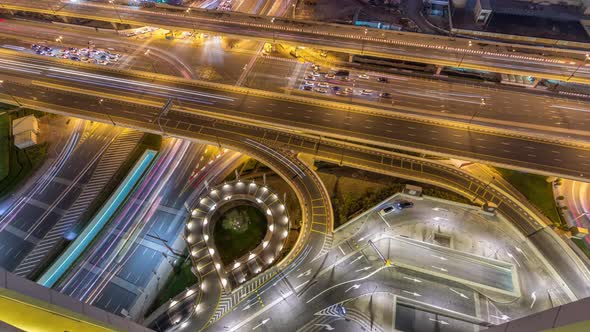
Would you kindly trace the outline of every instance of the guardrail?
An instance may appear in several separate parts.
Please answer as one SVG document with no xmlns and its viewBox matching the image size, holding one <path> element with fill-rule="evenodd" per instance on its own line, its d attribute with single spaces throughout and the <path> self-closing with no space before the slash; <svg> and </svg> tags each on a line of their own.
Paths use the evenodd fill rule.
<svg viewBox="0 0 590 332">
<path fill-rule="evenodd" d="M 158 152 L 154 150 L 146 150 L 143 155 L 117 189 L 94 217 L 89 224 L 76 239 L 66 250 L 49 268 L 37 281 L 40 285 L 50 288 L 56 283 L 80 256 L 103 228 L 126 198 L 138 182 Z"/>
</svg>

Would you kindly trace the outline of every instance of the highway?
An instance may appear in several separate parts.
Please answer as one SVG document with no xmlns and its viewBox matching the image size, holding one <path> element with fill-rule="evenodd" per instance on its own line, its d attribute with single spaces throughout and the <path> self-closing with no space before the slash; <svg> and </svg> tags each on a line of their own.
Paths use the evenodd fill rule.
<svg viewBox="0 0 590 332">
<path fill-rule="evenodd" d="M 74 203 L 93 173 L 97 162 L 111 143 L 120 133 L 120 129 L 110 130 L 107 125 L 99 125 L 95 128 L 82 140 L 84 121 L 73 121 L 70 126 L 77 126 L 72 135 L 57 159 L 50 165 L 45 174 L 29 187 L 25 191 L 22 196 L 12 202 L 0 219 L 0 235 L 2 251 L 0 258 L 0 266 L 10 271 L 14 271 L 21 262 L 39 243 L 58 221 L 64 217 L 70 206 Z"/>
<path fill-rule="evenodd" d="M 199 156 L 214 158 L 205 146 L 178 139 L 167 139 L 163 144 L 160 155 L 130 198 L 114 217 L 110 226 L 84 255 L 80 261 L 56 287 L 62 292 L 80 300 L 116 314 L 126 312 L 136 318 L 141 316 L 164 284 L 173 264 L 178 257 L 169 247 L 180 253 L 184 251 L 184 242 L 180 236 L 187 213 L 183 203 L 194 190 L 203 190 L 203 180 L 214 181 L 220 174 L 224 174 L 235 159 L 232 155 L 239 155 L 234 153 L 217 160 L 198 176 L 190 177 L 194 170 L 208 162 L 199 160 Z"/>
<path fill-rule="evenodd" d="M 310 135 L 318 139 L 329 138 L 426 153 L 466 160 L 482 161 L 508 168 L 534 171 L 583 180 L 590 175 L 590 152 L 584 146 L 553 142 L 554 137 L 533 140 L 527 133 L 505 132 L 487 127 L 479 127 L 445 121 L 438 123 L 430 119 L 418 119 L 397 113 L 385 114 L 376 109 L 359 110 L 342 103 L 327 103 L 309 99 L 293 99 L 281 94 L 271 94 L 255 90 L 225 90 L 205 88 L 195 81 L 182 81 L 174 78 L 140 73 L 127 74 L 121 71 L 114 74 L 105 69 L 78 64 L 73 68 L 67 63 L 49 59 L 5 53 L 0 59 L 5 64 L 0 70 L 4 83 L 5 102 L 13 103 L 11 96 L 32 107 L 36 103 L 47 103 L 93 112 L 94 116 L 105 113 L 115 119 L 127 119 L 143 123 L 144 128 L 151 128 L 154 122 L 165 128 L 177 128 L 191 131 L 200 130 L 204 124 L 239 122 L 242 133 L 258 137 L 260 127 L 286 132 Z M 158 115 L 168 96 L 174 96 L 179 102 L 168 114 Z M 203 123 L 195 122 L 198 118 L 209 119 Z M 76 94 L 73 101 L 64 95 Z M 19 88 L 24 83 L 29 89 Z M 105 99 L 104 103 L 98 104 L 99 99 Z M 76 112 L 77 116 L 89 114 Z M 135 105 L 144 104 L 139 110 Z M 145 81 L 155 79 L 153 83 Z"/>
<path fill-rule="evenodd" d="M 290 43 L 346 53 L 368 55 L 422 63 L 544 78 L 583 83 L 590 83 L 590 71 L 585 52 L 550 48 L 487 42 L 470 42 L 466 39 L 369 29 L 358 27 L 274 18 L 236 13 L 219 12 L 196 9 L 185 11 L 170 12 L 159 9 L 140 9 L 135 7 L 115 6 L 84 2 L 67 2 L 57 3 L 50 1 L 28 1 L 5 0 L 1 8 L 42 13 L 57 16 L 74 17 L 143 26 L 147 25 L 189 31 L 196 30 L 243 38 Z"/>
</svg>

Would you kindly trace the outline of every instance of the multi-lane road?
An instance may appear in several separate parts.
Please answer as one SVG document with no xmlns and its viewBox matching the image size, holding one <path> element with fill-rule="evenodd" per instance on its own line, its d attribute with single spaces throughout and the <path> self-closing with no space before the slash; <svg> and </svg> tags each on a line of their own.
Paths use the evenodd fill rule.
<svg viewBox="0 0 590 332">
<path fill-rule="evenodd" d="M 158 26 L 164 28 L 190 31 L 197 30 L 266 41 L 284 42 L 315 47 L 347 53 L 384 57 L 413 62 L 431 63 L 437 65 L 522 75 L 573 82 L 588 83 L 590 72 L 586 64 L 587 57 L 585 52 L 570 50 L 487 42 L 471 42 L 466 39 L 404 33 L 341 25 L 321 24 L 316 22 L 275 19 L 262 16 L 251 16 L 239 13 L 213 12 L 197 9 L 186 11 L 182 10 L 170 12 L 163 10 L 80 2 L 27 1 L 5 0 L 1 9 L 43 13 L 47 15 L 99 20 L 115 23 Z"/>
<path fill-rule="evenodd" d="M 374 108 L 364 109 L 344 104 L 268 93 L 256 90 L 236 89 L 226 86 L 208 86 L 203 83 L 147 74 L 121 71 L 112 72 L 107 68 L 99 68 L 33 56 L 24 56 L 16 52 L 2 51 L 0 75 L 4 80 L 4 100 L 10 104 L 13 96 L 30 107 L 54 105 L 63 112 L 75 108 L 83 111 L 76 115 L 102 117 L 107 113 L 113 118 L 132 120 L 147 129 L 155 126 L 181 128 L 189 131 L 198 131 L 204 125 L 235 123 L 241 125 L 240 131 L 258 137 L 256 127 L 315 136 L 319 141 L 323 137 L 393 148 L 398 148 L 468 160 L 480 160 L 510 168 L 530 170 L 580 179 L 590 177 L 590 153 L 584 144 L 569 144 L 544 137 L 534 139 L 524 131 L 507 132 L 500 128 L 483 127 L 462 123 L 412 117 L 399 111 L 390 113 Z M 166 114 L 160 114 L 160 110 L 169 96 L 175 98 L 177 106 Z M 209 119 L 199 125 L 194 121 L 199 117 Z M 22 89 L 22 83 L 29 88 Z M 104 98 L 103 104 L 97 102 Z"/>
</svg>

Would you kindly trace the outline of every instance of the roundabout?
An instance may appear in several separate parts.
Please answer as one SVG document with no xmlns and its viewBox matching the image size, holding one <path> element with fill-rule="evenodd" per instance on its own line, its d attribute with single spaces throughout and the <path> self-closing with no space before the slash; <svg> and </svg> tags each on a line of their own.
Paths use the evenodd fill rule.
<svg viewBox="0 0 590 332">
<path fill-rule="evenodd" d="M 211 188 L 198 200 L 192 211 L 186 226 L 186 240 L 193 259 L 194 270 L 199 277 L 205 268 L 196 257 L 201 257 L 205 248 L 224 289 L 229 292 L 271 266 L 282 250 L 289 231 L 290 225 L 286 207 L 277 194 L 265 185 L 254 182 L 246 182 L 238 180 Z M 209 274 L 214 270 L 207 269 Z"/>
</svg>

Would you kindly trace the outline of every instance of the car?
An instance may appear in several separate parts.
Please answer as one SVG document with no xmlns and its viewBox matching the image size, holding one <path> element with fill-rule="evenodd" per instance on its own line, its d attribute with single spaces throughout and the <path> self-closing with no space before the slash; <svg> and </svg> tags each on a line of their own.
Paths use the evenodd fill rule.
<svg viewBox="0 0 590 332">
<path fill-rule="evenodd" d="M 315 77 L 319 77 L 320 75 L 320 73 L 316 71 L 312 72 L 311 75 Z"/>
<path fill-rule="evenodd" d="M 315 64 L 313 64 L 312 67 L 314 71 L 318 71 L 320 70 L 320 66 Z"/>
<path fill-rule="evenodd" d="M 390 99 L 392 98 L 392 94 L 387 92 L 383 92 L 378 95 L 382 98 Z"/>
<path fill-rule="evenodd" d="M 104 60 L 97 60 L 97 64 L 102 65 L 108 65 L 108 61 Z"/>
<path fill-rule="evenodd" d="M 136 33 L 134 32 L 128 32 L 124 35 L 127 37 L 132 37 L 136 35 Z"/>
<path fill-rule="evenodd" d="M 354 90 L 352 89 L 353 88 L 348 87 L 344 88 L 344 91 L 347 92 L 351 92 Z"/>
<path fill-rule="evenodd" d="M 324 88 L 315 88 L 314 91 L 318 93 L 325 94 L 329 91 L 328 90 Z"/>
<path fill-rule="evenodd" d="M 304 85 L 309 86 L 314 86 L 314 82 L 310 81 L 306 81 L 308 80 L 304 81 Z"/>
<path fill-rule="evenodd" d="M 378 77 L 377 80 L 378 82 L 385 83 L 389 83 L 389 79 L 386 77 Z"/>
<path fill-rule="evenodd" d="M 341 90 L 340 90 L 336 92 L 336 95 L 341 96 L 350 96 L 351 93 L 347 91 Z"/>
<path fill-rule="evenodd" d="M 373 91 L 369 89 L 363 89 L 361 92 L 362 95 L 372 95 Z"/>
<path fill-rule="evenodd" d="M 328 83 L 326 82 L 320 82 L 319 84 L 318 82 L 318 87 L 324 88 L 328 88 L 330 87 Z"/>
<path fill-rule="evenodd" d="M 303 88 L 303 90 L 310 91 L 314 88 L 313 87 L 312 85 L 304 85 Z"/>
<path fill-rule="evenodd" d="M 313 75 L 309 74 L 305 76 L 305 80 L 314 80 L 316 79 Z"/>
<path fill-rule="evenodd" d="M 401 200 L 400 201 L 396 201 L 393 205 L 396 209 L 401 210 L 408 208 L 412 208 L 414 205 L 414 203 L 410 201 L 405 200 Z"/>
<path fill-rule="evenodd" d="M 323 57 L 327 57 L 327 52 L 323 51 L 321 53 L 320 51 L 320 56 Z"/>
<path fill-rule="evenodd" d="M 324 76 L 328 79 L 333 79 L 335 78 L 335 74 L 331 73 L 329 73 Z"/>
<path fill-rule="evenodd" d="M 340 91 L 341 89 L 342 88 L 338 86 L 334 86 L 331 88 L 335 91 Z"/>
<path fill-rule="evenodd" d="M 72 56 L 71 58 L 70 56 L 70 60 L 76 61 L 80 61 L 80 58 L 76 56 Z"/>
<path fill-rule="evenodd" d="M 369 75 L 365 74 L 360 74 L 357 76 L 361 79 L 368 79 L 370 78 Z"/>
<path fill-rule="evenodd" d="M 383 216 L 390 213 L 395 210 L 395 207 L 391 205 L 390 205 L 383 208 L 379 211 L 379 213 L 382 217 Z"/>
<path fill-rule="evenodd" d="M 339 70 L 334 74 L 337 76 L 346 76 L 346 77 L 350 75 L 350 72 L 347 70 Z"/>
</svg>

